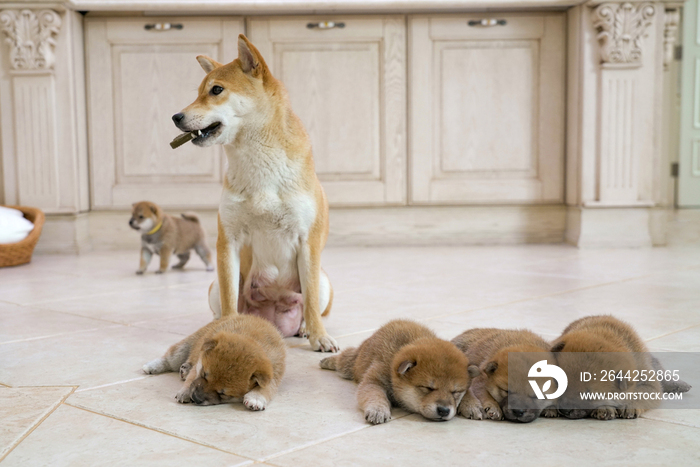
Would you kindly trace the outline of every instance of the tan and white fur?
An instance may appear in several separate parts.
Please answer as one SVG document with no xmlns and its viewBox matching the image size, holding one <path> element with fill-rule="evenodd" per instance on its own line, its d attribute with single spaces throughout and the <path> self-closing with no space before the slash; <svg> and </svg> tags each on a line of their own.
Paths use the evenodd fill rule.
<svg viewBox="0 0 700 467">
<path fill-rule="evenodd" d="M 297 334 L 308 337 L 313 350 L 338 351 L 338 344 L 325 330 L 321 317 L 330 311 L 332 300 L 331 283 L 319 264 L 328 233 L 328 203 L 315 173 L 309 138 L 299 118 L 292 112 L 284 85 L 273 77 L 262 56 L 244 35 L 240 35 L 238 42 L 239 57 L 225 66 L 208 57 L 198 56 L 198 61 L 207 74 L 200 86 L 197 99 L 172 119 L 181 131 L 199 131 L 193 143 L 199 146 L 223 145 L 229 163 L 219 208 L 217 250 L 218 279 L 210 288 L 209 303 L 216 318 L 243 313 L 257 314 L 273 321 L 285 336 Z"/>
</svg>

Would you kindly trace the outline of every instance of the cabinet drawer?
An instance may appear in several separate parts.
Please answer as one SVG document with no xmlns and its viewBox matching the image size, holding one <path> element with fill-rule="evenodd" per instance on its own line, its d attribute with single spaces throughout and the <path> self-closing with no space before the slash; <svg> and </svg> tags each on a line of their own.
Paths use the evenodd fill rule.
<svg viewBox="0 0 700 467">
<path fill-rule="evenodd" d="M 224 33 L 222 29 L 223 21 L 215 19 L 196 19 L 177 17 L 142 17 L 144 18 L 113 19 L 106 22 L 106 37 L 108 41 L 120 43 L 137 43 L 166 44 L 219 42 Z M 236 57 L 231 57 L 228 61 L 232 60 Z"/>
<path fill-rule="evenodd" d="M 528 16 L 508 14 L 487 13 L 445 18 L 429 18 L 429 35 L 432 40 L 448 40 L 471 39 L 480 40 L 517 38 L 522 39 L 534 39 L 541 38 L 545 31 L 545 18 L 541 16 Z M 483 21 L 489 22 L 489 26 L 477 25 Z"/>
</svg>

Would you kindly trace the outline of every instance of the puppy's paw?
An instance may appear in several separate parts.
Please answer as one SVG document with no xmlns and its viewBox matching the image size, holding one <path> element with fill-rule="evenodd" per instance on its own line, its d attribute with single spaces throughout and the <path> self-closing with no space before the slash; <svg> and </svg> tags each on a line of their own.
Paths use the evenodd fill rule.
<svg viewBox="0 0 700 467">
<path fill-rule="evenodd" d="M 305 322 L 302 322 L 298 331 L 297 336 L 297 337 L 306 338 L 308 337 L 308 333 L 306 329 L 306 325 Z"/>
<path fill-rule="evenodd" d="M 332 370 L 336 371 L 336 364 L 337 356 L 333 356 L 322 359 L 319 363 L 320 367 L 324 369 Z"/>
<path fill-rule="evenodd" d="M 151 361 L 143 365 L 142 370 L 147 374 L 159 374 L 169 370 L 167 362 L 163 358 L 159 358 Z"/>
<path fill-rule="evenodd" d="M 189 373 L 192 367 L 191 363 L 187 362 L 186 362 L 181 365 L 179 372 L 181 379 L 184 381 Z"/>
<path fill-rule="evenodd" d="M 557 408 L 553 406 L 544 409 L 542 412 L 541 416 L 547 418 L 555 418 L 559 416 L 559 414 Z"/>
<path fill-rule="evenodd" d="M 177 264 L 173 266 L 172 265 L 172 269 L 180 270 L 184 269 L 185 264 Z"/>
<path fill-rule="evenodd" d="M 145 269 L 138 269 L 136 272 L 137 275 L 143 275 L 145 271 Z"/>
<path fill-rule="evenodd" d="M 330 352 L 338 352 L 340 348 L 336 341 L 330 336 L 326 334 L 318 337 L 310 335 L 309 337 L 309 341 L 313 350 L 315 351 Z"/>
<path fill-rule="evenodd" d="M 485 404 L 483 409 L 485 414 L 485 418 L 492 420 L 503 420 L 503 414 L 499 406 L 496 404 L 490 403 Z"/>
<path fill-rule="evenodd" d="M 617 410 L 613 407 L 608 406 L 606 407 L 600 407 L 597 409 L 593 410 L 590 416 L 597 419 L 602 420 L 611 420 L 617 418 Z"/>
<path fill-rule="evenodd" d="M 206 271 L 211 272 L 215 270 L 214 266 L 212 265 L 207 265 L 206 267 Z"/>
<path fill-rule="evenodd" d="M 618 409 L 617 414 L 618 418 L 631 419 L 635 419 L 639 417 L 643 412 L 641 409 L 628 407 L 625 407 Z"/>
<path fill-rule="evenodd" d="M 165 270 L 160 269 L 154 272 L 157 274 L 162 274 L 166 271 Z"/>
<path fill-rule="evenodd" d="M 244 403 L 245 407 L 252 411 L 258 411 L 265 410 L 267 402 L 266 398 L 260 393 L 255 391 L 251 391 L 244 395 Z"/>
<path fill-rule="evenodd" d="M 365 410 L 364 414 L 367 421 L 373 424 L 379 424 L 388 422 L 391 418 L 391 413 L 390 408 L 382 406 L 370 406 Z"/>
<path fill-rule="evenodd" d="M 481 407 L 476 404 L 464 404 L 459 406 L 459 413 L 464 417 L 468 419 L 477 420 L 483 420 L 483 412 Z"/>
<path fill-rule="evenodd" d="M 189 386 L 181 388 L 178 392 L 175 397 L 178 402 L 183 404 L 192 402 L 191 397 L 191 392 L 192 392 Z"/>
</svg>

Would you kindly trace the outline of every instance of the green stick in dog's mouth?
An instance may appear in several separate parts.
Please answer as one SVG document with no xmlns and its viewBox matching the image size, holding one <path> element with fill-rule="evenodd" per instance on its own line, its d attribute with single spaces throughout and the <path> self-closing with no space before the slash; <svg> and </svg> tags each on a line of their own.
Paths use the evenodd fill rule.
<svg viewBox="0 0 700 467">
<path fill-rule="evenodd" d="M 195 130 L 183 133 L 179 135 L 170 142 L 171 148 L 175 149 L 184 144 L 192 140 L 197 139 L 202 140 L 208 137 L 212 132 L 218 128 L 222 124 L 219 122 L 215 122 L 215 123 L 203 129 L 199 130 Z"/>
</svg>

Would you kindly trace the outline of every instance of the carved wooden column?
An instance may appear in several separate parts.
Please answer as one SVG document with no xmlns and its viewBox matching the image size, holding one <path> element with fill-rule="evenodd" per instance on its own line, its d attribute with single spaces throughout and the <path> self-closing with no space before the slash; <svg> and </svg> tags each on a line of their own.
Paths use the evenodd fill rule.
<svg viewBox="0 0 700 467">
<path fill-rule="evenodd" d="M 637 2 L 605 3 L 594 2 L 572 9 L 569 14 L 569 104 L 567 202 L 570 206 L 567 229 L 567 240 L 583 247 L 628 246 L 651 246 L 656 226 L 651 224 L 660 220 L 652 216 L 652 209 L 659 201 L 661 177 L 667 175 L 667 167 L 661 167 L 661 122 L 664 8 L 662 3 Z"/>
<path fill-rule="evenodd" d="M 89 210 L 88 194 L 82 16 L 75 12 L 50 9 L 21 8 L 17 9 L 0 9 L 0 71 L 0 153 L 2 157 L 2 193 L 0 202 L 38 207 L 49 214 L 39 249 L 78 251 L 81 238 L 80 213 Z"/>
</svg>

